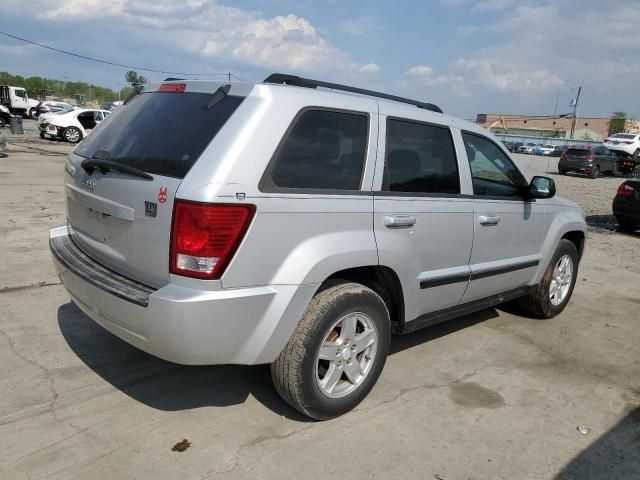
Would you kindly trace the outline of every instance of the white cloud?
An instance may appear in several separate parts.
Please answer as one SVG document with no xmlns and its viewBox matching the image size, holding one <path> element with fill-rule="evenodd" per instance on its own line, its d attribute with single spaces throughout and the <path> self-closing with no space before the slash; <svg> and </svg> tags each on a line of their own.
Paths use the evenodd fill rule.
<svg viewBox="0 0 640 480">
<path fill-rule="evenodd" d="M 376 73 L 380 71 L 380 66 L 374 63 L 370 63 L 364 65 L 359 68 L 359 72 L 366 73 Z"/>
<path fill-rule="evenodd" d="M 496 72 L 496 68 L 491 61 L 484 59 L 460 59 L 455 62 L 455 66 L 459 67 L 464 71 L 471 73 L 471 77 L 473 82 L 489 88 L 501 91 L 507 91 L 517 94 L 526 94 L 536 90 L 541 90 L 556 89 L 564 85 L 564 80 L 546 69 L 539 69 L 520 71 L 514 71 Z"/>
<path fill-rule="evenodd" d="M 165 46 L 177 52 L 181 50 L 199 56 L 268 68 L 289 69 L 303 71 L 345 71 L 371 73 L 375 67 L 371 64 L 361 64 L 353 61 L 349 53 L 335 46 L 317 31 L 314 25 L 307 19 L 291 14 L 265 18 L 260 13 L 235 7 L 229 7 L 205 0 L 188 0 L 177 2 L 170 0 L 62 0 L 55 2 L 44 0 L 34 0 L 30 8 L 39 19 L 71 23 L 99 17 L 104 26 L 110 16 L 128 35 L 153 44 L 158 48 Z M 22 0 L 4 0 L 0 5 L 0 11 L 21 11 Z M 373 20 L 363 18 L 354 20 L 349 25 L 354 32 L 369 28 Z"/>
<path fill-rule="evenodd" d="M 376 23 L 372 17 L 367 16 L 363 17 L 349 19 L 345 19 L 339 22 L 339 28 L 344 32 L 353 35 L 362 35 L 378 27 Z"/>
<path fill-rule="evenodd" d="M 405 72 L 406 75 L 413 76 L 426 76 L 431 75 L 433 71 L 431 67 L 423 65 L 420 65 L 412 67 Z"/>
</svg>

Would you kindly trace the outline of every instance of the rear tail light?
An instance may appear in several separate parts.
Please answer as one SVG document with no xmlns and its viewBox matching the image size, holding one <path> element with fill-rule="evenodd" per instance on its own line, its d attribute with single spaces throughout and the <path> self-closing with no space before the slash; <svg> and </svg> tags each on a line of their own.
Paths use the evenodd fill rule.
<svg viewBox="0 0 640 480">
<path fill-rule="evenodd" d="M 219 279 L 232 259 L 248 228 L 255 213 L 255 206 L 248 204 L 211 204 L 176 200 L 174 208 L 171 236 L 170 271 L 174 274 L 203 279 Z"/>
<path fill-rule="evenodd" d="M 594 160 L 596 159 L 592 156 L 590 156 L 585 159 L 589 162 L 595 161 Z"/>
<path fill-rule="evenodd" d="M 617 191 L 617 195 L 620 196 L 630 196 L 632 195 L 634 191 L 633 187 L 630 186 L 625 183 L 624 183 L 619 186 L 619 187 Z"/>
<path fill-rule="evenodd" d="M 167 83 L 165 84 L 161 84 L 158 89 L 158 92 L 179 93 L 184 93 L 186 88 L 186 84 L 182 83 L 181 84 L 173 83 Z"/>
<path fill-rule="evenodd" d="M 629 140 L 625 141 L 622 143 L 629 145 L 631 145 L 635 142 L 631 141 L 627 141 Z"/>
<path fill-rule="evenodd" d="M 562 160 L 566 160 L 567 158 L 567 157 L 566 153 L 562 152 L 564 153 L 561 153 L 561 158 Z"/>
</svg>

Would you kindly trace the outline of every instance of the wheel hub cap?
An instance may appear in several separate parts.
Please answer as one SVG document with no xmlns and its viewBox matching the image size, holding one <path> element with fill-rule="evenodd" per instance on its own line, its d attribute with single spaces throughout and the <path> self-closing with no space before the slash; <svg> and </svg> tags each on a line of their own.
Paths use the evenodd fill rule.
<svg viewBox="0 0 640 480">
<path fill-rule="evenodd" d="M 374 360 L 377 347 L 377 332 L 373 320 L 366 314 L 359 312 L 348 314 L 337 321 L 328 332 L 316 356 L 316 378 L 317 384 L 323 394 L 331 398 L 338 398 L 343 397 L 351 393 L 360 386 L 371 370 Z"/>
<path fill-rule="evenodd" d="M 566 298 L 570 289 L 573 277 L 573 261 L 569 255 L 564 255 L 557 262 L 552 275 L 549 290 L 549 298 L 552 305 L 557 306 L 561 304 Z"/>
</svg>

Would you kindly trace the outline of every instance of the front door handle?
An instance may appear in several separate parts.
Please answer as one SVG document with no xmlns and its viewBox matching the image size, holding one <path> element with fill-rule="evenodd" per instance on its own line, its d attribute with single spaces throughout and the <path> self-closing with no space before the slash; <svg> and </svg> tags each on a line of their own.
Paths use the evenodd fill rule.
<svg viewBox="0 0 640 480">
<path fill-rule="evenodd" d="M 388 228 L 409 228 L 415 225 L 416 221 L 416 215 L 386 215 L 384 218 L 384 225 Z"/>
<path fill-rule="evenodd" d="M 496 215 L 479 215 L 479 223 L 482 225 L 490 226 L 494 225 L 498 225 L 501 219 L 500 216 Z"/>
</svg>

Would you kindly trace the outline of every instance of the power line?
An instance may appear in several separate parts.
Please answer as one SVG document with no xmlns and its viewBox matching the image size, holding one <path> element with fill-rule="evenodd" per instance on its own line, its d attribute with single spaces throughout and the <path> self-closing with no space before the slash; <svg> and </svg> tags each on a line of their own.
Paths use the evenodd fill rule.
<svg viewBox="0 0 640 480">
<path fill-rule="evenodd" d="M 196 73 L 176 72 L 153 69 L 126 65 L 99 59 L 59 49 L 33 41 L 7 33 L 0 31 L 0 34 L 14 39 L 60 53 L 72 56 L 86 60 L 124 68 L 149 72 L 174 75 L 195 76 L 228 76 L 230 80 L 232 77 L 242 82 L 243 80 L 231 72 L 225 73 Z"/>
</svg>

